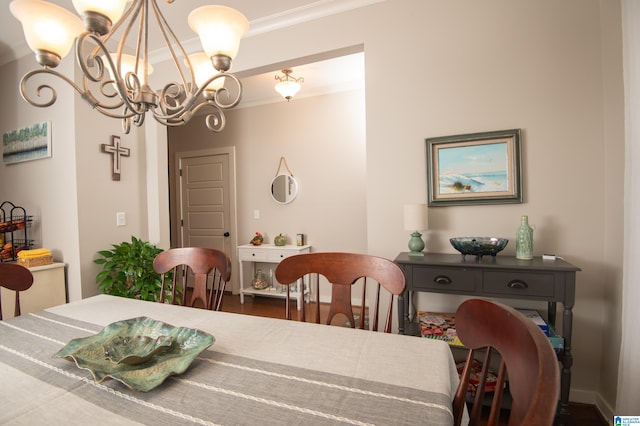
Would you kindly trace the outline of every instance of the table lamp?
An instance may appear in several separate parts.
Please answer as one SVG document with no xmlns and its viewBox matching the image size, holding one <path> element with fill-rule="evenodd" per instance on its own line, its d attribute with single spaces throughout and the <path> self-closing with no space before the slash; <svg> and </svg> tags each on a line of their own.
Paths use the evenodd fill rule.
<svg viewBox="0 0 640 426">
<path fill-rule="evenodd" d="M 424 256 L 423 248 L 425 248 L 425 244 L 419 231 L 423 231 L 428 229 L 428 225 L 427 206 L 423 204 L 404 205 L 404 229 L 407 231 L 412 231 L 408 246 L 410 251 L 408 256 Z"/>
</svg>

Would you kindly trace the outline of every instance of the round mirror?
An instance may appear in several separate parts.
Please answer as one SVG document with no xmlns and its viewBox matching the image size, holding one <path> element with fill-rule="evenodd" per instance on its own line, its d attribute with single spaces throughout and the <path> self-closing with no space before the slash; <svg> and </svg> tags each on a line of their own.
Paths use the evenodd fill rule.
<svg viewBox="0 0 640 426">
<path fill-rule="evenodd" d="M 298 184 L 295 178 L 289 175 L 279 175 L 274 177 L 271 183 L 271 197 L 278 203 L 283 204 L 287 204 L 293 201 L 296 197 L 298 193 Z"/>
</svg>

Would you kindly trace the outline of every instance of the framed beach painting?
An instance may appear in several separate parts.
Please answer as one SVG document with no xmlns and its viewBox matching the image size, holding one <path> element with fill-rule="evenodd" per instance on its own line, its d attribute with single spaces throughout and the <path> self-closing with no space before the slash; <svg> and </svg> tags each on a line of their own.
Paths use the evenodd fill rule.
<svg viewBox="0 0 640 426">
<path fill-rule="evenodd" d="M 520 129 L 506 130 L 430 138 L 426 138 L 428 206 L 484 204 L 523 203 L 520 150 Z"/>
<path fill-rule="evenodd" d="M 31 126 L 9 132 L 3 134 L 2 151 L 3 163 L 9 164 L 51 157 L 51 121 L 34 124 Z"/>
</svg>

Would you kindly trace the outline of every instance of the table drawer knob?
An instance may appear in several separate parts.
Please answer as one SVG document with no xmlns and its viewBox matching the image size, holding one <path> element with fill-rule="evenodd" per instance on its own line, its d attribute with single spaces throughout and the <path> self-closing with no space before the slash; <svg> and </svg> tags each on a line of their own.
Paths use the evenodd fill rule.
<svg viewBox="0 0 640 426">
<path fill-rule="evenodd" d="M 448 277 L 443 275 L 439 275 L 434 278 L 434 282 L 438 284 L 443 284 L 447 285 L 452 283 L 452 282 L 451 278 Z"/>
<path fill-rule="evenodd" d="M 524 289 L 528 288 L 528 287 L 527 283 L 519 280 L 511 280 L 507 285 L 509 288 L 514 289 Z"/>
</svg>

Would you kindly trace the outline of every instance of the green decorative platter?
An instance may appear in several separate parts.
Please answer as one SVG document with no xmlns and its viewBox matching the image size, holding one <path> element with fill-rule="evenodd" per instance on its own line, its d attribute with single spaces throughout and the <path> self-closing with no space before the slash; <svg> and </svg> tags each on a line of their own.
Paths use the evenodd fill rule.
<svg viewBox="0 0 640 426">
<path fill-rule="evenodd" d="M 52 358 L 63 358 L 74 361 L 79 368 L 89 370 L 97 382 L 101 382 L 108 378 L 116 379 L 133 390 L 148 392 L 162 383 L 170 374 L 182 374 L 200 353 L 213 344 L 215 337 L 199 330 L 173 326 L 147 317 L 139 317 L 112 323 L 95 335 L 71 340 L 60 350 Z M 123 344 L 126 340 L 130 345 Z"/>
<path fill-rule="evenodd" d="M 103 346 L 105 357 L 115 363 L 118 364 L 122 363 L 130 365 L 134 365 L 144 363 L 160 352 L 168 350 L 173 344 L 173 337 L 162 335 L 155 338 L 147 336 L 124 336 L 118 335 L 108 340 Z"/>
</svg>

